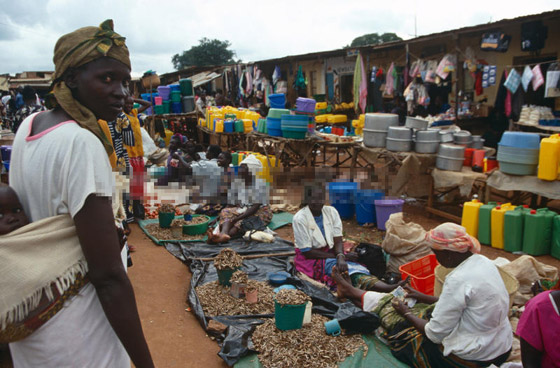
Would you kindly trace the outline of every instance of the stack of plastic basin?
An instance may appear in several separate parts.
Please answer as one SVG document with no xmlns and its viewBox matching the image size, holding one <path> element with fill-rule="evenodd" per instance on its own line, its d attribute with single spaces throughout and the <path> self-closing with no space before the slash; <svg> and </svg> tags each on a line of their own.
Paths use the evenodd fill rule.
<svg viewBox="0 0 560 368">
<path fill-rule="evenodd" d="M 164 101 L 167 100 L 169 100 L 171 91 L 171 88 L 168 86 L 159 86 L 157 89 L 160 96 Z"/>
<path fill-rule="evenodd" d="M 473 200 L 469 202 L 465 202 L 463 206 L 462 219 L 461 225 L 465 228 L 468 234 L 476 238 L 478 235 L 479 213 L 480 208 L 483 204 L 479 201 L 477 199 L 473 199 Z"/>
<path fill-rule="evenodd" d="M 268 96 L 270 103 L 270 108 L 277 109 L 283 109 L 285 108 L 286 100 L 285 94 L 272 94 Z"/>
<path fill-rule="evenodd" d="M 341 218 L 346 219 L 350 219 L 354 216 L 355 212 L 354 199 L 355 194 L 358 188 L 358 183 L 352 182 L 330 182 L 329 185 L 329 199 L 332 206 L 336 208 Z"/>
<path fill-rule="evenodd" d="M 404 204 L 404 200 L 400 199 L 385 199 L 383 200 L 375 200 L 375 205 L 377 220 L 377 228 L 381 230 L 387 230 L 385 225 L 389 218 L 391 214 L 401 212 Z"/>
<path fill-rule="evenodd" d="M 555 134 L 541 140 L 540 147 L 538 173 L 538 178 L 542 180 L 553 181 L 558 179 L 560 173 L 559 169 L 560 161 L 560 134 Z"/>
<path fill-rule="evenodd" d="M 180 91 L 182 95 L 183 96 L 192 96 L 194 95 L 193 90 L 193 84 L 191 79 L 185 78 L 186 79 L 182 79 L 179 81 Z"/>
<path fill-rule="evenodd" d="M 384 192 L 379 190 L 366 190 L 360 189 L 355 193 L 354 202 L 355 204 L 356 218 L 359 225 L 370 224 L 376 224 L 377 218 L 375 208 L 375 200 L 381 200 L 384 196 Z"/>
<path fill-rule="evenodd" d="M 276 136 L 281 137 L 282 133 L 281 120 L 283 115 L 287 115 L 290 113 L 288 109 L 271 108 L 268 113 L 266 127 L 267 125 L 267 131 L 270 136 Z"/>
<path fill-rule="evenodd" d="M 175 103 L 178 102 L 180 103 L 181 101 L 181 92 L 177 91 L 172 91 L 171 93 L 171 97 L 170 99 L 172 103 L 175 102 Z"/>
<path fill-rule="evenodd" d="M 309 113 L 315 113 L 316 100 L 308 98 L 298 97 L 296 100 L 296 111 L 300 112 Z"/>
<path fill-rule="evenodd" d="M 557 214 L 554 212 L 546 208 L 542 208 L 537 210 L 532 210 L 528 213 L 526 213 L 524 220 L 523 243 L 523 252 L 533 256 L 546 255 L 550 253 L 551 247 L 553 221 Z"/>
<path fill-rule="evenodd" d="M 512 132 L 504 132 L 504 133 L 498 145 L 498 153 L 497 158 L 500 166 L 500 170 L 504 173 L 515 175 L 536 175 L 539 158 L 540 136 L 536 133 Z"/>
<path fill-rule="evenodd" d="M 286 114 L 281 116 L 281 122 L 282 136 L 286 138 L 299 139 L 304 139 L 308 131 L 308 126 L 312 119 L 311 117 L 303 115 L 290 115 Z"/>
<path fill-rule="evenodd" d="M 178 91 L 181 92 L 180 85 L 178 84 L 171 84 L 167 86 L 170 87 L 170 93 L 174 91 Z"/>
<path fill-rule="evenodd" d="M 159 97 L 155 97 L 154 100 L 155 105 L 162 105 L 163 100 L 161 96 L 157 96 Z"/>
<path fill-rule="evenodd" d="M 156 105 L 152 108 L 154 108 L 154 112 L 157 116 L 158 115 L 166 113 L 164 111 L 164 106 L 162 105 Z"/>
<path fill-rule="evenodd" d="M 184 113 L 188 113 L 194 111 L 195 109 L 195 105 L 194 96 L 183 96 L 182 99 L 182 109 Z"/>
<path fill-rule="evenodd" d="M 172 100 L 171 105 L 171 113 L 175 114 L 179 114 L 182 113 L 182 104 L 179 100 L 179 102 L 173 102 Z"/>
</svg>

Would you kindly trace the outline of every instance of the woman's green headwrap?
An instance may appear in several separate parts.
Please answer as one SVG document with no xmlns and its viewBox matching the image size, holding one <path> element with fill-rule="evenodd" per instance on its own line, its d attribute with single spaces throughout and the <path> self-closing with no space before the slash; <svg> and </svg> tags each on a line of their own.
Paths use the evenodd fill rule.
<svg viewBox="0 0 560 368">
<path fill-rule="evenodd" d="M 69 68 L 75 68 L 102 57 L 109 57 L 117 60 L 131 68 L 128 48 L 125 44 L 125 38 L 114 32 L 112 20 L 106 20 L 98 27 L 84 27 L 63 36 L 56 43 L 53 60 L 55 65 L 54 83 L 53 92 L 57 102 L 81 127 L 89 130 L 101 140 L 108 154 L 113 152 L 112 145 L 101 129 L 94 114 L 74 98 L 71 91 L 61 78 Z"/>
</svg>

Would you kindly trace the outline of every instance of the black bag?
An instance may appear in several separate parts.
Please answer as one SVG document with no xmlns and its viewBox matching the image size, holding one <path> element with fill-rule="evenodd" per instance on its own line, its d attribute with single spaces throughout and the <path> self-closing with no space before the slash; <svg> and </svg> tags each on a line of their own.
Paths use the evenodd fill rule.
<svg viewBox="0 0 560 368">
<path fill-rule="evenodd" d="M 541 21 L 534 21 L 530 22 L 524 23 L 521 26 L 521 51 L 536 51 L 544 48 L 548 33 L 548 28 L 543 25 Z"/>
<path fill-rule="evenodd" d="M 260 217 L 256 216 L 253 216 L 246 218 L 242 221 L 241 226 L 241 235 L 245 234 L 248 231 L 260 231 L 265 229 L 266 225 Z"/>
<path fill-rule="evenodd" d="M 480 46 L 481 50 L 486 51 L 490 51 L 505 52 L 508 50 L 511 37 L 501 32 L 492 32 L 483 34 Z"/>
<path fill-rule="evenodd" d="M 378 245 L 366 243 L 360 243 L 355 250 L 358 255 L 358 262 L 364 265 L 370 272 L 370 273 L 378 278 L 382 278 L 385 274 L 386 270 L 386 264 L 385 259 L 382 248 Z"/>
</svg>

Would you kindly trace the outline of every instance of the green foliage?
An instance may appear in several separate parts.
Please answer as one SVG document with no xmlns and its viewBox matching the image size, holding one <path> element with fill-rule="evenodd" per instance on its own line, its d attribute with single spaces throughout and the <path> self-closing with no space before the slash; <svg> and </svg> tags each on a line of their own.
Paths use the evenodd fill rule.
<svg viewBox="0 0 560 368">
<path fill-rule="evenodd" d="M 233 58 L 236 53 L 228 48 L 232 45 L 229 41 L 222 41 L 215 39 L 202 38 L 198 46 L 193 46 L 188 50 L 180 54 L 175 54 L 171 59 L 176 70 L 180 70 L 190 66 L 208 66 L 229 64 L 234 62 Z"/>
<path fill-rule="evenodd" d="M 401 41 L 402 39 L 394 33 L 384 33 L 380 35 L 377 33 L 373 33 L 369 34 L 363 35 L 354 39 L 349 47 L 354 47 L 370 45 L 376 45 L 388 42 L 395 41 Z"/>
</svg>

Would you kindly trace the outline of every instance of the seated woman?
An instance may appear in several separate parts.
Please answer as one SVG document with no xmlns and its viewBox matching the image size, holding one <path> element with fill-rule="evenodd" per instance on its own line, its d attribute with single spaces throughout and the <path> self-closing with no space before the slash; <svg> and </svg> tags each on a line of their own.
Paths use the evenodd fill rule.
<svg viewBox="0 0 560 368">
<path fill-rule="evenodd" d="M 520 337 L 521 345 L 521 352 L 523 367 L 527 368 L 540 367 L 546 368 L 551 367 L 560 367 L 560 280 L 550 290 L 542 292 L 529 301 L 525 306 L 525 310 L 521 316 L 517 327 L 516 334 Z"/>
<path fill-rule="evenodd" d="M 293 227 L 296 250 L 295 263 L 297 270 L 316 280 L 335 287 L 331 277 L 332 266 L 337 266 L 339 271 L 343 273 L 348 272 L 354 285 L 361 289 L 382 291 L 387 292 L 393 290 L 398 285 L 389 285 L 372 276 L 367 268 L 357 262 L 357 255 L 354 251 L 344 254 L 343 250 L 342 229 L 342 223 L 337 210 L 333 207 L 325 205 L 326 199 L 325 187 L 321 184 L 305 186 L 302 207 L 293 218 Z"/>
<path fill-rule="evenodd" d="M 229 206 L 220 211 L 218 231 L 214 233 L 209 229 L 208 238 L 208 243 L 224 243 L 230 240 L 233 236 L 237 235 L 241 227 L 243 220 L 255 216 L 260 218 L 265 225 L 268 225 L 272 219 L 273 214 L 268 204 L 268 200 L 269 196 L 267 183 L 262 179 L 256 177 L 256 173 L 263 168 L 262 163 L 253 155 L 249 155 L 239 164 L 238 176 L 232 180 L 227 196 Z"/>
<path fill-rule="evenodd" d="M 382 325 L 387 331 L 388 339 L 393 355 L 405 363 L 413 367 L 485 367 L 493 364 L 499 366 L 506 361 L 511 351 L 513 339 L 511 326 L 508 319 L 509 303 L 509 296 L 497 267 L 488 259 L 480 254 L 480 244 L 476 239 L 468 235 L 463 227 L 452 223 L 443 223 L 428 233 L 426 237 L 440 264 L 445 267 L 454 269 L 445 279 L 440 297 L 429 296 L 407 287 L 407 297 L 416 299 L 418 303 L 411 308 L 401 300 L 389 295 L 362 291 L 354 288 L 336 272 L 334 276 L 339 285 L 339 295 L 349 298 L 366 310 L 376 313 L 382 318 Z"/>
</svg>

